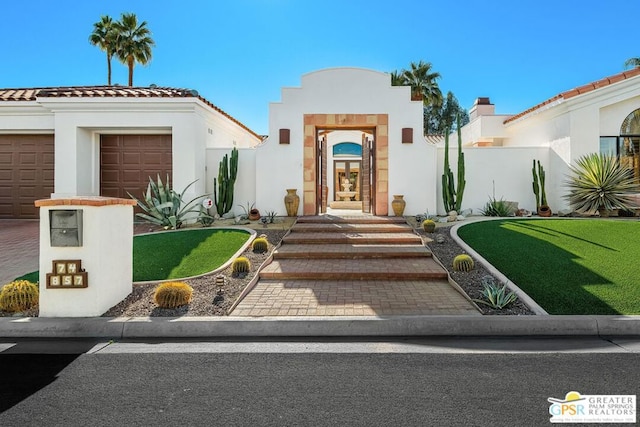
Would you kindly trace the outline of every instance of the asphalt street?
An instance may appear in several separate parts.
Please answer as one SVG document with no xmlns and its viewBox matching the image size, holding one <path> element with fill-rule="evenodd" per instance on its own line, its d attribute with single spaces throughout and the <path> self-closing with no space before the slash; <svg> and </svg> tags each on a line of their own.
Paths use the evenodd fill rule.
<svg viewBox="0 0 640 427">
<path fill-rule="evenodd" d="M 349 340 L 319 339 L 268 341 L 228 340 L 204 342 L 192 341 L 105 342 L 85 340 L 55 341 L 6 341 L 0 345 L 0 426 L 148 426 L 152 425 L 297 426 L 458 426 L 537 426 L 549 424 L 547 397 L 562 397 L 571 390 L 585 394 L 637 394 L 640 382 L 638 339 L 627 339 L 621 344 L 597 338 L 500 338 L 442 339 Z"/>
</svg>

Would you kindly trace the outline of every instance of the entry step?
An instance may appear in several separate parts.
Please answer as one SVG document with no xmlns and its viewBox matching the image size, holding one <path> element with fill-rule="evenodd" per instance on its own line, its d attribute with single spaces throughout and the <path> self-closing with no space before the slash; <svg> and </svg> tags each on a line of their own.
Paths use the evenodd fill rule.
<svg viewBox="0 0 640 427">
<path fill-rule="evenodd" d="M 283 243 L 288 244 L 386 244 L 409 245 L 421 245 L 422 241 L 420 237 L 412 232 L 396 233 L 362 233 L 354 231 L 352 232 L 309 232 L 299 233 L 293 232 L 283 238 Z"/>
<path fill-rule="evenodd" d="M 329 258 L 333 259 L 340 258 L 349 259 L 372 258 L 404 258 L 431 257 L 432 255 L 428 249 L 421 245 L 400 245 L 380 244 L 376 245 L 368 244 L 324 244 L 320 245 L 316 244 L 286 244 L 280 246 L 274 253 L 274 258 L 278 259 L 305 258 Z"/>
<path fill-rule="evenodd" d="M 291 280 L 384 280 L 392 281 L 411 280 L 447 279 L 447 273 L 433 258 L 414 258 L 412 259 L 399 259 L 389 263 L 383 260 L 369 259 L 356 260 L 338 259 L 276 259 L 259 273 L 261 279 Z"/>
</svg>

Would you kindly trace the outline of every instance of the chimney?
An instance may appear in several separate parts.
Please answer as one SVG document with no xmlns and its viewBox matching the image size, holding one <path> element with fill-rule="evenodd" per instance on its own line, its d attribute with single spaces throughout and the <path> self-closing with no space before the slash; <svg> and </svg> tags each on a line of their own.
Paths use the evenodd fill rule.
<svg viewBox="0 0 640 427">
<path fill-rule="evenodd" d="M 480 116 L 489 115 L 495 115 L 495 107 L 490 101 L 490 97 L 478 97 L 475 102 L 469 113 L 469 116 L 471 121 Z"/>
</svg>

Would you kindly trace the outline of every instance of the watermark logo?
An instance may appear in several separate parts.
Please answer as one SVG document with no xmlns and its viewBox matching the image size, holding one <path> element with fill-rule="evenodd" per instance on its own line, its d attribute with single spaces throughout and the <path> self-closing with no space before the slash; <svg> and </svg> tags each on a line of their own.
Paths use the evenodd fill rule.
<svg viewBox="0 0 640 427">
<path fill-rule="evenodd" d="M 546 400 L 551 404 L 549 408 L 550 422 L 555 423 L 636 423 L 636 395 L 582 395 L 576 391 L 571 391 L 566 394 L 564 399 L 550 397 Z"/>
</svg>

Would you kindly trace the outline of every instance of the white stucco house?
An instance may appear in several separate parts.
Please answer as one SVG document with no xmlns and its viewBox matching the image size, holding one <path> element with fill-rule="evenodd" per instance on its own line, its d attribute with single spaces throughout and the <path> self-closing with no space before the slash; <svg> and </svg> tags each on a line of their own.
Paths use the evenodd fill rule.
<svg viewBox="0 0 640 427">
<path fill-rule="evenodd" d="M 391 86 L 388 73 L 356 68 L 334 68 L 303 74 L 300 87 L 282 89 L 281 101 L 269 105 L 269 134 L 262 137 L 190 89 L 105 86 L 54 88 L 0 89 L 0 218 L 36 218 L 35 199 L 88 195 L 127 197 L 127 192 L 140 194 L 151 176 L 170 174 L 177 191 L 196 180 L 186 197 L 212 193 L 220 159 L 235 146 L 240 151 L 235 201 L 239 206 L 254 202 L 261 211 L 285 212 L 283 201 L 287 189 L 296 189 L 300 197 L 299 215 L 312 215 L 343 207 L 380 215 L 392 215 L 391 203 L 395 194 L 403 195 L 406 202 L 405 214 L 444 212 L 440 194 L 444 152 L 443 138 L 423 136 L 421 101 L 411 101 L 409 88 Z M 634 69 L 562 93 L 516 115 L 496 115 L 489 98 L 479 98 L 470 111 L 470 122 L 461 130 L 467 182 L 462 208 L 480 210 L 491 196 L 519 202 L 520 207 L 534 210 L 531 168 L 533 159 L 540 160 L 547 174 L 547 198 L 553 210 L 565 209 L 563 183 L 570 164 L 583 154 L 602 151 L 615 153 L 640 178 L 640 69 Z M 452 169 L 456 170 L 457 134 L 450 136 Z"/>
</svg>

